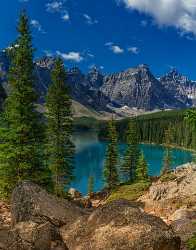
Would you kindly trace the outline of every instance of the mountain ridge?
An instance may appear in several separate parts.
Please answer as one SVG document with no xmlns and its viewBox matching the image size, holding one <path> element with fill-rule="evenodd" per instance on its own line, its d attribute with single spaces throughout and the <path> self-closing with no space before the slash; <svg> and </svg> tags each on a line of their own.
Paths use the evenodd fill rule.
<svg viewBox="0 0 196 250">
<path fill-rule="evenodd" d="M 120 72 L 104 75 L 94 66 L 88 73 L 84 74 L 79 68 L 75 67 L 67 70 L 67 78 L 66 82 L 70 88 L 71 94 L 73 100 L 80 103 L 86 107 L 94 110 L 97 112 L 116 112 L 116 110 L 126 109 L 129 110 L 135 109 L 147 111 L 150 111 L 158 109 L 175 109 L 191 107 L 196 104 L 196 82 L 189 79 L 181 74 L 176 70 L 172 70 L 163 76 L 157 78 L 152 74 L 148 65 L 144 64 L 141 64 L 137 66 Z M 50 74 L 53 67 L 55 58 L 51 57 L 45 57 L 35 60 L 35 73 L 34 71 L 36 88 L 40 96 L 39 102 L 43 103 L 48 88 L 51 82 Z M 9 87 L 7 83 L 7 76 L 9 65 L 9 59 L 3 50 L 0 54 L 0 84 L 8 95 L 9 93 Z M 0 90 L 1 93 L 4 90 Z"/>
</svg>

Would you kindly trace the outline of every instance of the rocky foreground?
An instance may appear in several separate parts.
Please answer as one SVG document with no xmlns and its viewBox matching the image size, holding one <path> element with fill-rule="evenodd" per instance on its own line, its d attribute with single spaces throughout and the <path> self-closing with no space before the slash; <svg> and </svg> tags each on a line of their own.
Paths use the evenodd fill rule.
<svg viewBox="0 0 196 250">
<path fill-rule="evenodd" d="M 38 186 L 29 182 L 23 182 L 13 191 L 11 202 L 11 208 L 3 203 L 0 203 L 0 249 L 4 250 L 102 250 L 175 250 L 186 249 L 185 242 L 196 230 L 196 166 L 191 165 L 180 169 L 168 176 L 163 180 L 159 180 L 153 183 L 149 189 L 137 202 L 121 199 L 110 202 L 104 202 L 97 208 L 90 207 L 91 201 L 86 202 L 78 197 L 72 202 L 59 199 L 49 194 Z"/>
</svg>

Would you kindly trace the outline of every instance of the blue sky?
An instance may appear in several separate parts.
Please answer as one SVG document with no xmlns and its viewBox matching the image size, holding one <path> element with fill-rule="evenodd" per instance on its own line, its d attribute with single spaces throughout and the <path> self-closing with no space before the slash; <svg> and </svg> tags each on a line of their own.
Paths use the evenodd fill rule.
<svg viewBox="0 0 196 250">
<path fill-rule="evenodd" d="M 65 65 L 68 67 L 78 65 L 84 72 L 94 65 L 100 67 L 102 71 L 106 73 L 124 70 L 142 63 L 148 64 L 155 75 L 159 76 L 167 72 L 172 67 L 178 68 L 178 70 L 192 79 L 196 79 L 196 0 L 85 0 L 1 0 L 0 17 L 0 48 L 3 49 L 16 39 L 16 23 L 20 9 L 26 8 L 29 15 L 34 38 L 33 43 L 36 48 L 36 57 L 46 55 L 59 55 L 63 57 L 65 61 Z"/>
</svg>

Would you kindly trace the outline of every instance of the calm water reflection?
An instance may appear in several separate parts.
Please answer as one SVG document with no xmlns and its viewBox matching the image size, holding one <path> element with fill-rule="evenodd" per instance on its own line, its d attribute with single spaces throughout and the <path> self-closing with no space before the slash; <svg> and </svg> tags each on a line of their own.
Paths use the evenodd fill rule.
<svg viewBox="0 0 196 250">
<path fill-rule="evenodd" d="M 96 133 L 92 132 L 82 132 L 74 134 L 74 140 L 76 147 L 75 172 L 76 177 L 74 181 L 71 186 L 75 188 L 86 195 L 87 191 L 88 180 L 89 176 L 94 176 L 95 182 L 94 191 L 100 190 L 104 185 L 102 173 L 104 162 L 106 147 L 106 142 L 100 142 L 97 137 Z M 156 145 L 152 145 L 142 144 L 140 146 L 144 153 L 149 167 L 149 174 L 153 176 L 154 175 L 159 175 L 161 167 L 163 157 L 164 153 L 164 147 Z M 172 149 L 173 163 L 172 162 L 173 168 L 179 165 L 188 162 L 192 160 L 192 156 L 190 152 L 177 149 Z M 119 144 L 119 148 L 121 157 L 123 153 L 126 146 L 125 144 Z"/>
</svg>

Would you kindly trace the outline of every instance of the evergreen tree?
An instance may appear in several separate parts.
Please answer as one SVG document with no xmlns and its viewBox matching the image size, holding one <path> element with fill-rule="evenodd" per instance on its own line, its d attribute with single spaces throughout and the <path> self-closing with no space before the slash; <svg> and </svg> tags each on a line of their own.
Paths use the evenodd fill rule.
<svg viewBox="0 0 196 250">
<path fill-rule="evenodd" d="M 91 195 L 89 194 L 93 193 L 94 189 L 94 177 L 92 176 L 90 176 L 88 180 L 88 194 Z"/>
<path fill-rule="evenodd" d="M 161 172 L 162 175 L 167 174 L 171 169 L 171 163 L 172 159 L 170 150 L 167 148 L 165 152 L 164 158 L 163 160 L 163 164 Z M 168 129 L 165 130 L 165 142 L 168 146 L 171 142 L 171 128 L 169 125 Z"/>
<path fill-rule="evenodd" d="M 129 122 L 127 132 L 126 140 L 127 144 L 127 148 L 124 157 L 124 161 L 121 167 L 121 173 L 123 177 L 127 180 L 132 181 L 134 181 L 135 177 L 135 172 L 139 155 L 140 150 L 139 149 L 138 139 L 137 132 L 136 122 L 137 121 L 133 120 Z"/>
<path fill-rule="evenodd" d="M 139 157 L 136 170 L 136 180 L 139 181 L 147 181 L 149 179 L 148 176 L 148 166 L 144 156 L 144 153 L 142 152 Z"/>
<path fill-rule="evenodd" d="M 104 175 L 107 186 L 111 189 L 115 187 L 118 183 L 119 182 L 118 175 L 117 167 L 118 163 L 118 149 L 117 134 L 115 124 L 113 118 L 110 122 L 109 120 L 108 129 L 108 135 L 109 143 L 107 147 L 105 164 L 104 167 Z"/>
<path fill-rule="evenodd" d="M 73 126 L 73 122 L 71 108 L 72 103 L 69 94 L 68 88 L 65 83 L 66 79 L 66 74 L 62 60 L 59 57 L 56 61 L 51 75 L 52 79 L 52 83 L 50 86 L 48 91 L 46 104 L 48 124 L 47 135 L 47 146 L 49 158 L 49 167 L 52 171 L 54 190 L 55 194 L 62 197 L 65 193 L 65 189 L 70 183 L 73 179 L 73 174 L 74 146 L 71 139 L 72 135 Z"/>
<path fill-rule="evenodd" d="M 173 139 L 173 127 L 170 123 L 168 127 L 165 131 L 165 140 L 164 140 L 166 144 L 167 145 L 171 145 L 172 144 L 174 140 Z"/>
<path fill-rule="evenodd" d="M 171 153 L 169 149 L 166 149 L 163 161 L 163 167 L 162 165 L 161 175 L 164 175 L 170 172 L 171 168 L 172 158 Z"/>
<path fill-rule="evenodd" d="M 10 94 L 7 99 L 5 104 L 4 117 L 6 126 L 0 129 L 0 137 L 1 141 L 0 148 L 0 194 L 7 197 L 18 182 L 24 180 L 31 180 L 40 184 L 46 184 L 48 176 L 47 170 L 43 164 L 43 149 L 42 145 L 43 139 L 43 129 L 42 120 L 39 113 L 36 110 L 37 95 L 34 89 L 33 64 L 33 50 L 27 15 L 23 12 L 20 17 L 18 28 L 19 35 L 17 41 L 17 45 L 13 48 L 14 52 L 11 57 L 11 65 L 9 71 L 9 78 Z"/>
</svg>

